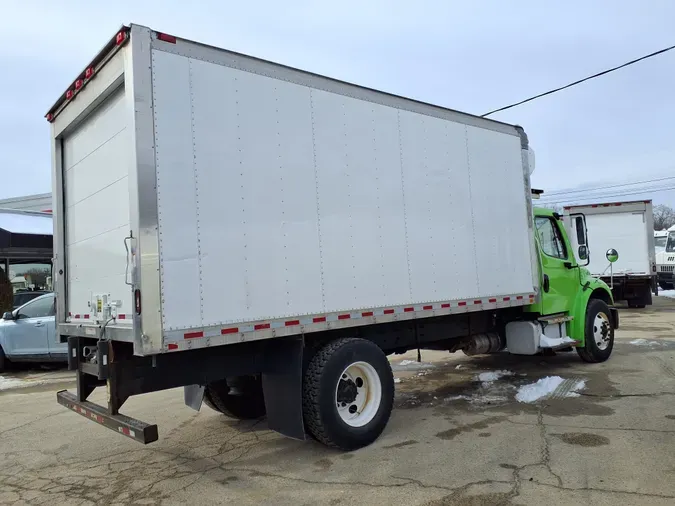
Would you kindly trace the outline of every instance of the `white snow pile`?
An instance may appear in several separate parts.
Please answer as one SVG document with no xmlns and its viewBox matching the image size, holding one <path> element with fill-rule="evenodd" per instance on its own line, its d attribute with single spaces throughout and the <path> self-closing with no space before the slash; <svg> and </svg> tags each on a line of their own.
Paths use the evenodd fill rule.
<svg viewBox="0 0 675 506">
<path fill-rule="evenodd" d="M 525 385 L 520 387 L 515 397 L 518 402 L 527 403 L 532 403 L 542 399 L 553 397 L 563 398 L 566 397 L 577 397 L 581 394 L 577 393 L 585 387 L 585 380 L 570 381 L 558 376 L 549 376 L 541 379 L 534 383 Z"/>
<path fill-rule="evenodd" d="M 0 376 L 0 391 L 7 390 L 14 388 L 19 388 L 25 386 L 27 386 L 25 381 L 19 379 Z"/>
<path fill-rule="evenodd" d="M 401 378 L 395 377 L 394 379 L 394 383 L 397 384 L 401 383 Z"/>
<path fill-rule="evenodd" d="M 658 294 L 660 295 L 658 296 L 662 296 L 670 298 L 675 298 L 675 290 L 659 290 Z"/>
<path fill-rule="evenodd" d="M 506 370 L 499 370 L 486 372 L 481 373 L 476 376 L 476 380 L 483 382 L 484 384 L 488 384 L 496 381 L 503 377 L 513 376 L 514 374 L 513 372 Z"/>
<path fill-rule="evenodd" d="M 415 360 L 410 360 L 406 359 L 397 364 L 395 363 L 392 364 L 392 369 L 395 371 L 411 371 L 435 368 L 434 364 L 426 362 L 419 362 Z"/>
<path fill-rule="evenodd" d="M 641 339 L 636 339 L 632 340 L 629 342 L 631 345 L 640 346 L 657 347 L 662 345 L 660 343 L 656 341 L 650 341 L 646 339 L 640 338 Z"/>
</svg>

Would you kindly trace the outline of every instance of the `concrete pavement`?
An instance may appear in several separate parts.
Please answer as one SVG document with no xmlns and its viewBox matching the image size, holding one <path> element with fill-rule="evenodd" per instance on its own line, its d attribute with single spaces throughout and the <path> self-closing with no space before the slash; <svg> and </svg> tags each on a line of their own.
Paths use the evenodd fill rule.
<svg viewBox="0 0 675 506">
<path fill-rule="evenodd" d="M 474 505 L 609 504 L 675 505 L 675 301 L 658 298 L 651 309 L 621 311 L 622 323 L 613 357 L 602 365 L 583 364 L 574 352 L 550 357 L 517 357 L 501 355 L 470 357 L 423 351 L 423 366 L 407 362 L 413 355 L 392 358 L 398 378 L 396 407 L 386 432 L 372 446 L 349 454 L 331 450 L 315 443 L 289 440 L 267 430 L 265 422 L 233 422 L 205 407 L 198 414 L 183 405 L 181 389 L 130 398 L 123 412 L 159 426 L 161 440 L 145 447 L 88 421 L 56 404 L 53 384 L 0 391 L 0 504 L 135 504 L 340 505 L 367 504 Z M 572 383 L 586 381 L 578 394 L 562 388 L 552 397 L 529 405 L 514 400 L 519 389 L 547 376 L 559 376 Z M 479 381 L 477 374 L 499 370 L 509 373 L 494 381 Z M 104 402 L 106 392 L 95 392 L 93 401 Z"/>
</svg>

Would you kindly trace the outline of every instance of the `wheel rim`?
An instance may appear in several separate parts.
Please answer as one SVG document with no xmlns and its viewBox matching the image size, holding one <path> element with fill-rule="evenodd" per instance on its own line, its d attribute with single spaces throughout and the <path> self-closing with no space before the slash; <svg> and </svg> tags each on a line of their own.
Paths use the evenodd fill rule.
<svg viewBox="0 0 675 506">
<path fill-rule="evenodd" d="M 610 344 L 611 332 L 611 328 L 608 315 L 600 311 L 595 317 L 593 323 L 593 337 L 597 347 L 601 350 L 606 350 Z"/>
<path fill-rule="evenodd" d="M 355 427 L 364 426 L 374 418 L 380 406 L 382 395 L 382 387 L 380 379 L 373 366 L 365 362 L 355 362 L 350 365 L 342 372 L 336 388 L 335 400 L 339 417 L 348 425 Z"/>
</svg>

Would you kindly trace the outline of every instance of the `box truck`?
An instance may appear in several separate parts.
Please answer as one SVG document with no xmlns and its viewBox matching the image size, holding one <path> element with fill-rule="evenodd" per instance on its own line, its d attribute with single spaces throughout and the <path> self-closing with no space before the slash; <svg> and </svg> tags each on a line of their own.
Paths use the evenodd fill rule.
<svg viewBox="0 0 675 506">
<path fill-rule="evenodd" d="M 586 233 L 589 240 L 587 244 L 590 257 L 590 262 L 588 268 L 592 275 L 605 281 L 612 289 L 615 301 L 625 300 L 630 307 L 641 308 L 652 304 L 652 293 L 657 291 L 657 279 L 652 204 L 650 200 L 631 202 L 622 202 L 569 206 L 564 208 L 565 224 L 574 246 L 581 245 Z M 615 262 L 609 261 L 609 249 L 619 254 Z"/>
<path fill-rule="evenodd" d="M 90 420 L 145 444 L 158 439 L 158 427 L 119 413 L 129 396 L 183 386 L 186 405 L 199 410 L 203 403 L 228 416 L 238 418 L 267 417 L 269 428 L 294 438 L 312 437 L 325 444 L 348 450 L 367 445 L 380 435 L 392 412 L 395 385 L 387 355 L 428 348 L 479 354 L 503 351 L 525 355 L 573 347 L 586 362 L 602 362 L 611 355 L 618 318 L 608 286 L 584 270 L 585 246 L 573 251 L 559 215 L 547 210 L 533 210 L 529 183 L 534 161 L 523 128 L 380 92 L 133 25 L 121 28 L 49 110 L 53 161 L 55 236 L 55 283 L 59 339 L 69 342 L 69 367 L 77 373 L 77 392 L 58 391 L 58 402 Z M 87 399 L 95 388 L 107 387 L 108 405 L 96 405 Z"/>
<path fill-rule="evenodd" d="M 660 288 L 664 290 L 672 290 L 675 286 L 675 226 L 671 226 L 668 230 L 654 231 L 655 249 L 655 254 L 657 270 L 657 278 Z"/>
</svg>

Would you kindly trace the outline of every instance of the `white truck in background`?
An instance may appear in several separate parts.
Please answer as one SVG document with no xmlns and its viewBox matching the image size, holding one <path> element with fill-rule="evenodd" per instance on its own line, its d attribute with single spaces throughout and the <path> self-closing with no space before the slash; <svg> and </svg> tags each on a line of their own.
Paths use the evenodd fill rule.
<svg viewBox="0 0 675 506">
<path fill-rule="evenodd" d="M 572 243 L 579 246 L 583 237 L 587 236 L 590 261 L 588 268 L 592 275 L 605 281 L 612 289 L 615 301 L 625 300 L 630 307 L 641 308 L 652 304 L 652 293 L 657 293 L 655 248 L 654 244 L 652 200 L 636 201 L 568 206 L 564 208 L 564 220 Z M 613 263 L 607 259 L 609 250 L 616 250 L 619 258 Z M 585 235 L 580 233 L 585 221 Z"/>
<path fill-rule="evenodd" d="M 666 290 L 672 290 L 675 286 L 675 225 L 666 230 L 658 231 L 654 232 L 656 262 L 658 283 L 661 289 Z"/>
</svg>

